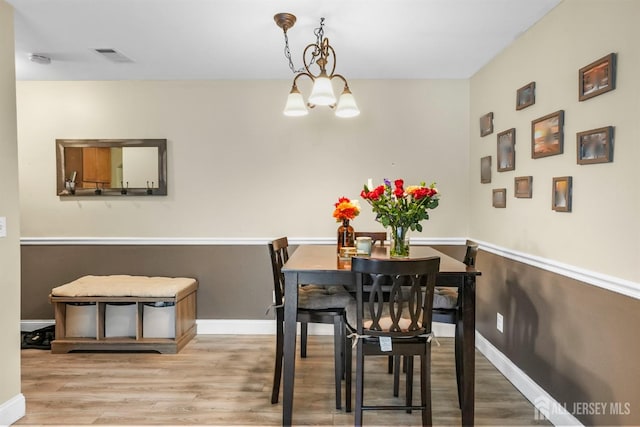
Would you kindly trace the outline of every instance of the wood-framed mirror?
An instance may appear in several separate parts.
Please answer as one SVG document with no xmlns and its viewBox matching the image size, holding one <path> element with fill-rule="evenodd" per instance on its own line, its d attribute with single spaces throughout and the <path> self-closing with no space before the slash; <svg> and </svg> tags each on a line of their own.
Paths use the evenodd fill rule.
<svg viewBox="0 0 640 427">
<path fill-rule="evenodd" d="M 63 197 L 94 196 L 126 196 L 167 195 L 167 139 L 56 139 L 57 187 L 57 195 Z"/>
</svg>

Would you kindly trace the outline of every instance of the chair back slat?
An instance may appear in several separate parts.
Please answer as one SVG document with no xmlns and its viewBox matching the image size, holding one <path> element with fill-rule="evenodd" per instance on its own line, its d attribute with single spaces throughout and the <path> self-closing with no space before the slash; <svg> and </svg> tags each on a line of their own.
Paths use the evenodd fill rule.
<svg viewBox="0 0 640 427">
<path fill-rule="evenodd" d="M 288 240 L 286 236 L 272 241 L 268 243 L 268 247 L 270 255 L 273 277 L 274 286 L 275 304 L 278 305 L 282 305 L 284 298 L 284 276 L 282 272 L 282 267 L 289 260 L 288 247 Z"/>
<path fill-rule="evenodd" d="M 402 336 L 415 336 L 430 332 L 435 278 L 439 269 L 440 257 L 405 260 L 386 260 L 355 257 L 352 261 L 352 270 L 356 275 L 356 299 L 357 331 L 360 335 L 401 337 Z M 365 293 L 370 296 L 365 300 Z"/>
<path fill-rule="evenodd" d="M 477 243 L 471 241 L 467 241 L 467 244 L 465 256 L 463 260 L 463 263 L 470 267 L 475 267 L 476 256 L 477 256 L 478 251 L 478 247 Z"/>
</svg>

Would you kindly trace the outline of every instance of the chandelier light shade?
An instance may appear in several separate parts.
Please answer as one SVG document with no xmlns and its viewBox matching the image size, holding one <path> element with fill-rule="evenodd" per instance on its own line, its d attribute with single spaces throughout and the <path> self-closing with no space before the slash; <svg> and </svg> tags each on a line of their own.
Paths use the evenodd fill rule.
<svg viewBox="0 0 640 427">
<path fill-rule="evenodd" d="M 294 117 L 307 115 L 308 111 L 301 93 L 296 86 L 293 86 L 289 95 L 288 96 L 284 111 L 284 115 Z"/>
<path fill-rule="evenodd" d="M 323 75 L 318 76 L 314 81 L 311 93 L 309 97 L 309 103 L 316 105 L 327 106 L 335 105 L 336 99 L 333 89 L 331 81 L 327 75 Z"/>
<path fill-rule="evenodd" d="M 274 16 L 275 23 L 284 31 L 285 45 L 285 56 L 289 62 L 289 67 L 295 75 L 292 87 L 287 100 L 284 111 L 285 116 L 301 116 L 309 114 L 307 107 L 312 108 L 316 106 L 328 106 L 334 110 L 337 117 L 346 118 L 358 116 L 360 112 L 346 80 L 342 75 L 335 73 L 336 63 L 335 52 L 328 39 L 324 37 L 324 18 L 321 18 L 320 25 L 314 32 L 317 41 L 306 46 L 303 52 L 303 61 L 304 67 L 300 69 L 295 69 L 290 53 L 287 32 L 296 22 L 296 17 L 288 13 L 279 13 Z M 297 86 L 297 80 L 303 76 L 308 78 L 314 83 L 306 105 L 302 95 Z M 341 81 L 344 85 L 340 98 L 337 101 L 333 87 L 333 80 Z M 315 64 L 320 70 L 315 73 L 310 69 Z M 330 72 L 326 71 L 330 65 Z"/>
<path fill-rule="evenodd" d="M 351 92 L 348 88 L 345 88 L 338 101 L 338 102 L 335 114 L 337 117 L 344 118 L 349 118 L 354 117 L 359 115 L 360 113 L 355 100 Z"/>
</svg>

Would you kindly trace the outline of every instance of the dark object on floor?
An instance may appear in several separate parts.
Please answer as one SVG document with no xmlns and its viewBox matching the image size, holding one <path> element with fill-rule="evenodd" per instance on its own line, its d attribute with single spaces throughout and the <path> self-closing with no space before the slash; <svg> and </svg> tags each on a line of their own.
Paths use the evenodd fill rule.
<svg viewBox="0 0 640 427">
<path fill-rule="evenodd" d="M 21 349 L 36 349 L 51 350 L 51 343 L 55 338 L 55 325 L 51 325 L 29 332 L 21 331 Z"/>
</svg>

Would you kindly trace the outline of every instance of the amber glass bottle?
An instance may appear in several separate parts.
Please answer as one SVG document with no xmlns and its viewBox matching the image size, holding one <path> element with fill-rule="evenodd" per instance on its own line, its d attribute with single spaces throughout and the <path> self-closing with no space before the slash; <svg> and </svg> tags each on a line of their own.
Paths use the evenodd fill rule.
<svg viewBox="0 0 640 427">
<path fill-rule="evenodd" d="M 349 220 L 344 219 L 342 223 L 338 229 L 337 248 L 337 252 L 339 253 L 341 247 L 354 247 L 355 245 L 354 231 L 353 227 L 349 224 Z"/>
</svg>

